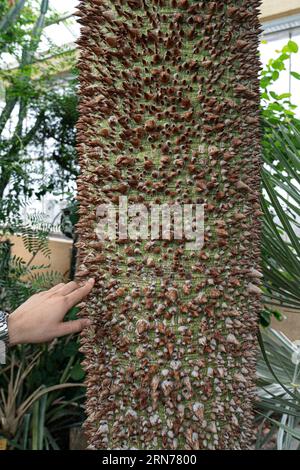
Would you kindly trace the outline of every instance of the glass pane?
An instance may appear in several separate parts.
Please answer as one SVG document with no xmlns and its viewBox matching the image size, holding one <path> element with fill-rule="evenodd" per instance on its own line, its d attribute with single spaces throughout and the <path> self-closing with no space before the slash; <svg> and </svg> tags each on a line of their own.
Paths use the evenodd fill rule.
<svg viewBox="0 0 300 470">
<path fill-rule="evenodd" d="M 50 0 L 50 8 L 52 8 L 56 10 L 57 12 L 62 13 L 69 13 L 74 12 L 79 2 L 77 1 L 79 0 Z"/>
</svg>

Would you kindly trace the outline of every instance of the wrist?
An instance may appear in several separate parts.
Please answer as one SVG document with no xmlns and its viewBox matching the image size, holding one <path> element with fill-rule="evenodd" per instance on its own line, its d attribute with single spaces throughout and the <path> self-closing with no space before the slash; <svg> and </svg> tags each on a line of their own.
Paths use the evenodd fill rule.
<svg viewBox="0 0 300 470">
<path fill-rule="evenodd" d="M 21 330 L 19 329 L 16 317 L 12 314 L 10 315 L 9 315 L 7 320 L 8 330 L 8 345 L 10 346 L 14 346 L 21 343 L 18 332 Z"/>
</svg>

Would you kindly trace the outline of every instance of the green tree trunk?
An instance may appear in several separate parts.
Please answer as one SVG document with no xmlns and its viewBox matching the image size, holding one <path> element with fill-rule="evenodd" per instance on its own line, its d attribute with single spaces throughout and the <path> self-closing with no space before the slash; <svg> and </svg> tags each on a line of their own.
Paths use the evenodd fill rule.
<svg viewBox="0 0 300 470">
<path fill-rule="evenodd" d="M 91 446 L 100 449 L 247 449 L 254 439 L 252 406 L 255 390 L 255 366 L 257 315 L 260 307 L 258 282 L 260 257 L 259 248 L 260 223 L 259 194 L 260 148 L 258 61 L 258 0 L 228 0 L 221 2 L 178 0 L 82 0 L 78 15 L 83 26 L 80 41 L 80 118 L 78 124 L 78 151 L 82 171 L 78 183 L 78 198 L 80 203 L 78 279 L 96 277 L 96 287 L 81 313 L 92 319 L 93 325 L 82 340 L 87 376 L 87 418 L 85 426 Z M 143 203 L 148 209 L 153 204 L 203 204 L 205 217 L 204 247 L 188 251 L 185 239 L 155 240 L 107 240 L 100 243 L 95 232 L 97 205 L 109 202 L 117 206 L 120 196 L 128 196 L 128 204 Z"/>
<path fill-rule="evenodd" d="M 23 73 L 20 73 L 20 78 L 7 88 L 5 94 L 5 104 L 0 114 L 0 209 L 3 202 L 5 191 L 12 179 L 23 150 L 28 146 L 41 126 L 45 113 L 42 109 L 37 116 L 35 122 L 31 128 L 24 133 L 24 126 L 27 115 L 27 108 L 33 95 L 26 96 L 25 90 L 32 88 L 32 79 L 31 81 L 32 70 L 28 67 L 32 66 L 35 54 L 39 46 L 47 12 L 49 7 L 49 0 L 41 0 L 40 5 L 40 10 L 32 29 L 29 42 L 24 44 L 22 48 L 21 60 L 19 66 Z M 25 2 L 20 0 L 12 7 L 4 18 L 0 22 L 0 52 L 2 48 L 1 43 L 3 39 L 1 36 L 4 33 L 17 21 Z M 16 104 L 19 104 L 18 117 L 16 126 L 9 139 L 7 139 L 4 132 L 5 127 L 12 117 Z M 0 214 L 0 219 L 4 217 L 4 222 L 7 214 Z"/>
</svg>

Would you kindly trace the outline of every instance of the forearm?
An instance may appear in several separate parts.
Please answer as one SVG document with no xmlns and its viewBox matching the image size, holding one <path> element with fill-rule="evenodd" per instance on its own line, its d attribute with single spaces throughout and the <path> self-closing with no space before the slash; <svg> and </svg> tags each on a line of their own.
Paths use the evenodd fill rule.
<svg viewBox="0 0 300 470">
<path fill-rule="evenodd" d="M 74 281 L 66 284 L 62 283 L 47 291 L 36 294 L 29 299 L 17 309 L 9 315 L 4 314 L 0 315 L 0 339 L 10 346 L 27 343 L 39 343 L 48 342 L 57 337 L 65 335 L 79 332 L 84 328 L 90 325 L 90 321 L 86 319 L 80 319 L 64 322 L 64 318 L 69 309 L 75 305 L 88 295 L 94 284 L 94 280 L 92 278 L 82 286 L 78 286 Z"/>
</svg>

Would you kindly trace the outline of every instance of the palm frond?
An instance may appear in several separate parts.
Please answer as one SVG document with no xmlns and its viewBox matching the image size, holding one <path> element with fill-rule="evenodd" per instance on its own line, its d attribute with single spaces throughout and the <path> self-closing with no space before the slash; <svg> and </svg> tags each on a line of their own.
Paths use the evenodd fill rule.
<svg viewBox="0 0 300 470">
<path fill-rule="evenodd" d="M 258 387 L 258 395 L 259 401 L 257 407 L 259 413 L 263 416 L 265 420 L 277 426 L 277 447 L 279 450 L 284 449 L 290 449 L 295 447 L 295 439 L 299 439 L 300 413 L 300 348 L 282 333 L 269 328 L 262 331 L 260 335 L 260 342 L 261 350 L 258 359 L 257 365 Z"/>
<path fill-rule="evenodd" d="M 264 214 L 263 223 L 262 250 L 262 262 L 264 278 L 265 296 L 267 302 L 289 308 L 300 309 L 300 292 L 299 287 L 300 265 L 300 242 L 299 238 L 300 230 L 299 217 L 300 211 L 300 133 L 296 124 L 290 123 L 277 126 L 268 125 L 263 141 L 264 159 L 265 164 L 262 174 L 262 209 Z"/>
</svg>

